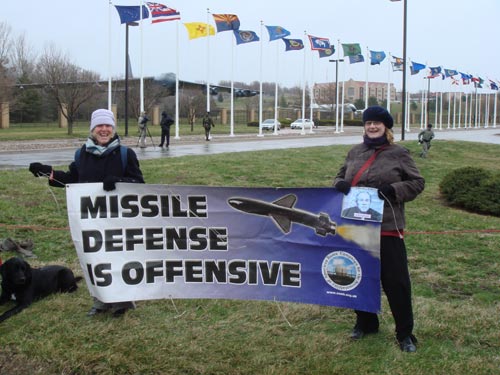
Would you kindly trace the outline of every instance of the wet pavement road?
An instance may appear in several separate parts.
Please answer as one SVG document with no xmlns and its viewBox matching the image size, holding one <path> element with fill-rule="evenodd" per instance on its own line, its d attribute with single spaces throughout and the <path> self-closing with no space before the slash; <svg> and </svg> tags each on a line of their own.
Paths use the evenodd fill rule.
<svg viewBox="0 0 500 375">
<path fill-rule="evenodd" d="M 151 145 L 144 149 L 137 148 L 134 143 L 132 146 L 136 152 L 139 160 L 152 159 L 166 157 L 177 157 L 191 155 L 216 154 L 223 153 L 253 151 L 324 146 L 339 144 L 355 144 L 361 142 L 361 128 L 354 128 L 342 133 L 336 133 L 332 131 L 321 134 L 324 130 L 315 130 L 315 134 L 307 133 L 301 136 L 300 131 L 292 135 L 282 132 L 279 136 L 267 133 L 261 137 L 256 135 L 248 136 L 239 136 L 217 135 L 209 142 L 202 140 L 192 143 L 180 141 L 172 138 L 170 149 L 162 149 Z M 65 147 L 40 150 L 0 151 L 0 170 L 27 168 L 31 162 L 37 161 L 49 165 L 67 165 L 74 159 L 75 147 Z M 458 140 L 500 144 L 500 127 L 496 128 L 452 129 L 435 130 L 437 140 Z M 405 140 L 417 140 L 419 129 L 405 133 Z M 402 139 L 397 130 L 395 136 L 396 140 Z"/>
</svg>

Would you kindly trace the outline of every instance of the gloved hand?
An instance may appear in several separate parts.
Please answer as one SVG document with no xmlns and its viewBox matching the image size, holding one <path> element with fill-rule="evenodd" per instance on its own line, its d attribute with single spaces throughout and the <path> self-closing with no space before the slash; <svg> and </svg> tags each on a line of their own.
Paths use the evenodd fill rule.
<svg viewBox="0 0 500 375">
<path fill-rule="evenodd" d="M 103 181 L 103 189 L 106 191 L 111 191 L 116 189 L 116 183 L 121 181 L 122 180 L 118 177 L 114 176 L 106 176 Z"/>
<path fill-rule="evenodd" d="M 44 165 L 38 162 L 34 162 L 36 163 L 31 163 L 29 167 L 29 171 L 36 177 L 48 176 L 51 174 L 52 170 L 52 166 L 46 165 Z"/>
<path fill-rule="evenodd" d="M 351 184 L 344 180 L 340 180 L 335 184 L 334 188 L 346 195 L 348 194 L 351 188 Z"/>
<path fill-rule="evenodd" d="M 424 142 L 421 140 L 419 140 L 418 143 L 421 144 Z"/>
<path fill-rule="evenodd" d="M 379 198 L 383 200 L 394 201 L 396 198 L 396 193 L 394 187 L 391 186 L 393 185 L 387 184 L 383 184 L 378 190 L 378 194 Z"/>
</svg>

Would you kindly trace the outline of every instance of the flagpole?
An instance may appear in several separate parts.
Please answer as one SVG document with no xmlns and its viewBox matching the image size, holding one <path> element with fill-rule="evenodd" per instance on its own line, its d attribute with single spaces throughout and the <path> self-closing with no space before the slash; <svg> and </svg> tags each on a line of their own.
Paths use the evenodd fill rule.
<svg viewBox="0 0 500 375">
<path fill-rule="evenodd" d="M 230 137 L 234 136 L 234 45 L 236 42 L 235 40 L 231 39 L 231 102 L 230 107 L 231 107 L 230 128 Z"/>
<path fill-rule="evenodd" d="M 112 110 L 112 89 L 111 68 L 111 61 L 112 57 L 111 48 L 112 43 L 111 42 L 111 31 L 112 33 L 111 24 L 111 8 L 112 4 L 111 0 L 110 0 L 108 6 L 108 110 Z"/>
<path fill-rule="evenodd" d="M 207 60 L 206 58 L 207 64 L 207 70 L 206 75 L 207 73 L 206 88 L 206 93 L 207 101 L 206 103 L 207 113 L 210 112 L 210 85 L 209 74 L 210 68 L 209 70 L 210 62 L 210 52 L 209 54 L 210 46 L 209 40 L 210 32 L 209 17 L 210 11 L 208 7 L 207 9 Z"/>
<path fill-rule="evenodd" d="M 453 94 L 453 114 L 452 129 L 456 129 L 456 91 L 454 91 Z"/>
<path fill-rule="evenodd" d="M 427 102 L 425 94 L 426 91 L 425 88 L 421 90 L 421 114 L 420 129 L 423 129 L 424 127 L 425 118 L 426 110 L 426 104 Z M 430 78 L 427 78 L 428 82 L 427 83 L 427 92 L 430 84 Z M 425 81 L 424 82 L 424 86 L 425 86 Z M 425 80 L 425 76 L 424 79 Z"/>
<path fill-rule="evenodd" d="M 494 107 L 493 124 L 493 128 L 496 128 L 496 124 L 497 108 L 497 91 L 499 90 L 496 90 L 494 94 Z"/>
<path fill-rule="evenodd" d="M 260 36 L 261 34 L 260 43 L 260 64 L 259 68 L 260 70 L 259 72 L 260 76 L 259 89 L 260 93 L 259 98 L 259 129 L 258 136 L 262 137 L 263 136 L 262 132 L 262 128 L 261 126 L 263 119 L 263 111 L 262 107 L 263 103 L 262 96 L 262 91 L 263 83 L 262 85 L 263 75 L 262 61 L 263 57 L 263 22 L 261 19 L 260 24 Z M 275 128 L 275 134 L 276 132 L 276 126 Z"/>
<path fill-rule="evenodd" d="M 279 62 L 278 64 L 279 58 L 279 50 L 277 42 L 276 45 L 276 71 L 275 84 L 274 111 L 274 115 L 275 125 L 277 128 L 278 114 L 278 91 L 279 71 Z"/>
<path fill-rule="evenodd" d="M 335 88 L 336 102 L 336 106 L 335 110 L 336 115 L 335 128 L 335 133 L 339 133 L 339 129 L 338 124 L 339 117 L 338 108 L 339 104 L 338 75 L 338 64 L 340 60 L 340 39 L 338 39 L 338 44 L 337 49 L 339 56 L 339 57 L 336 62 L 336 84 Z M 344 58 L 345 60 L 345 55 Z"/>
<path fill-rule="evenodd" d="M 310 54 L 311 60 L 310 58 L 311 72 L 311 79 L 309 87 L 310 97 L 310 120 L 313 121 L 313 105 L 314 101 L 313 92 L 313 86 L 314 82 L 313 73 L 313 57 L 312 50 Z M 313 124 L 311 124 L 310 132 L 308 133 L 314 133 L 313 130 Z"/>
<path fill-rule="evenodd" d="M 403 0 L 403 9 L 404 7 L 403 14 L 403 67 L 402 98 L 403 107 L 402 108 L 402 117 L 403 121 L 401 131 L 401 140 L 405 140 L 405 131 L 406 109 L 406 79 L 407 63 L 406 61 L 407 55 L 407 2 L 408 0 Z"/>
<path fill-rule="evenodd" d="M 390 84 L 391 78 L 391 59 L 392 57 L 390 53 L 389 54 L 388 65 L 387 92 L 387 99 L 386 108 L 388 112 L 390 112 L 391 92 L 391 88 Z"/>
<path fill-rule="evenodd" d="M 451 93 L 452 92 L 448 91 L 448 106 L 447 123 L 447 129 L 450 129 L 451 117 Z"/>
<path fill-rule="evenodd" d="M 368 61 L 366 61 L 365 80 L 365 108 L 368 108 L 368 100 L 369 96 L 368 89 Z M 367 57 L 369 53 L 369 49 L 367 45 Z"/>
<path fill-rule="evenodd" d="M 304 48 L 303 63 L 303 78 L 302 107 L 302 126 L 301 135 L 305 135 L 305 99 L 306 79 L 306 48 Z M 304 37 L 308 36 L 307 35 L 306 31 L 304 31 Z"/>
<path fill-rule="evenodd" d="M 179 26 L 180 20 L 177 20 L 176 23 L 176 70 L 175 103 L 175 139 L 179 139 L 180 138 L 179 133 Z"/>
<path fill-rule="evenodd" d="M 464 128 L 467 129 L 467 122 L 468 114 L 467 110 L 469 109 L 469 103 L 468 96 L 466 92 L 464 92 L 465 99 L 464 108 Z"/>
<path fill-rule="evenodd" d="M 461 96 L 462 98 L 461 91 L 459 91 L 458 110 L 458 127 L 460 130 L 461 126 L 461 120 L 462 106 L 461 102 L 462 104 Z"/>
<path fill-rule="evenodd" d="M 144 110 L 144 90 L 143 69 L 143 24 L 142 19 L 143 13 L 142 9 L 143 5 L 143 1 L 141 0 L 139 12 L 140 12 L 140 112 L 142 113 Z"/>
<path fill-rule="evenodd" d="M 344 123 L 345 97 L 344 92 L 345 94 L 345 68 L 346 67 L 342 68 L 342 98 L 341 103 L 342 101 L 341 114 L 341 123 L 340 132 L 343 133 L 344 131 Z"/>
</svg>

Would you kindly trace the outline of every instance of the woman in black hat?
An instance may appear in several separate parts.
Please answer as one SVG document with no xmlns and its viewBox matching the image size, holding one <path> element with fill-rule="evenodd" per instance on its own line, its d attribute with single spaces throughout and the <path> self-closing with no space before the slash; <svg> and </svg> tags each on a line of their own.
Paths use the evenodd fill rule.
<svg viewBox="0 0 500 375">
<path fill-rule="evenodd" d="M 387 297 L 396 326 L 396 337 L 403 352 L 415 352 L 417 340 L 413 334 L 413 317 L 411 297 L 411 284 L 408 270 L 406 249 L 404 239 L 405 216 L 404 211 L 404 203 L 413 200 L 423 191 L 425 182 L 409 153 L 408 150 L 394 143 L 394 137 L 392 132 L 393 118 L 385 108 L 378 106 L 373 106 L 366 109 L 363 114 L 364 131 L 363 142 L 353 147 L 348 153 L 344 163 L 335 178 L 333 184 L 335 188 L 345 194 L 349 193 L 351 186 L 360 186 L 376 188 L 380 198 L 384 200 L 384 210 L 381 228 L 380 254 L 382 287 Z M 351 335 L 351 339 L 361 339 L 364 335 L 378 332 L 379 326 L 378 316 L 374 313 L 356 310 L 356 322 Z"/>
</svg>

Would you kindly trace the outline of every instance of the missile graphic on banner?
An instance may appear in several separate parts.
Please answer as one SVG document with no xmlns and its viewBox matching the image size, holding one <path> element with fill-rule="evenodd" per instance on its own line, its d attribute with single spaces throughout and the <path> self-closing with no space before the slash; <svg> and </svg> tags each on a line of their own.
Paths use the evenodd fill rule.
<svg viewBox="0 0 500 375">
<path fill-rule="evenodd" d="M 236 197 L 228 199 L 229 205 L 238 210 L 251 214 L 263 216 L 268 216 L 272 218 L 277 226 L 285 233 L 289 233 L 293 222 L 298 223 L 313 228 L 318 235 L 325 236 L 328 234 L 335 235 L 337 226 L 335 222 L 331 221 L 329 215 L 325 213 L 321 213 L 318 215 L 298 209 L 293 208 L 297 200 L 296 194 L 289 194 L 271 203 L 264 201 L 250 198 Z"/>
</svg>

